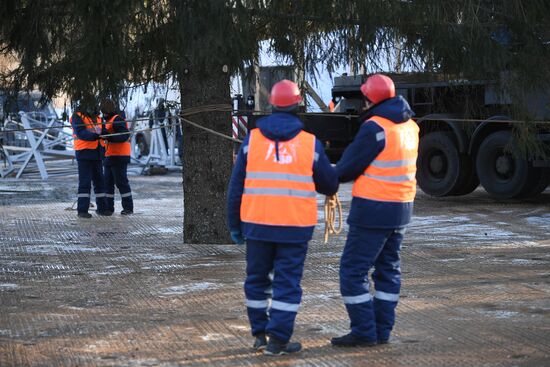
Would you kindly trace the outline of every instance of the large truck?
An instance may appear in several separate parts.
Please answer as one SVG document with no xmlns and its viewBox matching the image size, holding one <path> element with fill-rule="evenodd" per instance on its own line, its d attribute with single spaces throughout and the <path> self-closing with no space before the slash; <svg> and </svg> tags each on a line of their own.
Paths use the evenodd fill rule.
<svg viewBox="0 0 550 367">
<path fill-rule="evenodd" d="M 510 97 L 500 91 L 497 84 L 489 81 L 450 80 L 437 74 L 423 73 L 402 74 L 388 74 L 395 82 L 396 92 L 407 100 L 415 113 L 415 119 L 420 128 L 419 157 L 417 161 L 417 182 L 421 190 L 430 195 L 438 197 L 470 194 L 480 185 L 492 196 L 499 199 L 524 198 L 535 196 L 544 191 L 550 182 L 550 124 L 543 122 L 550 119 L 550 93 L 535 93 L 531 96 L 526 97 L 522 107 L 528 109 L 533 121 L 522 123 L 510 118 L 513 107 Z M 361 124 L 357 117 L 362 110 L 363 102 L 360 87 L 367 75 L 335 77 L 331 96 L 338 102 L 333 113 L 304 113 L 300 114 L 306 130 L 314 134 L 324 143 L 328 155 L 333 162 L 337 161 L 346 147 L 353 139 Z M 242 137 L 247 131 L 255 126 L 255 121 L 266 114 L 241 109 L 239 101 L 234 100 L 233 131 L 235 137 Z"/>
</svg>

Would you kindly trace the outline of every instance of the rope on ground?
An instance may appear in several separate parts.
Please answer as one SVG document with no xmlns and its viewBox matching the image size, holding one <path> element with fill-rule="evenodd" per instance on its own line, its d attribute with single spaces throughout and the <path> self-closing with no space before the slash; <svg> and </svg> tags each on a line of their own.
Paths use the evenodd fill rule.
<svg viewBox="0 0 550 367">
<path fill-rule="evenodd" d="M 337 194 L 330 196 L 326 196 L 324 207 L 325 223 L 324 244 L 328 243 L 329 235 L 336 235 L 341 233 L 343 227 L 342 222 L 343 215 L 342 214 L 342 206 Z M 336 228 L 336 221 L 338 222 L 338 226 Z"/>
</svg>

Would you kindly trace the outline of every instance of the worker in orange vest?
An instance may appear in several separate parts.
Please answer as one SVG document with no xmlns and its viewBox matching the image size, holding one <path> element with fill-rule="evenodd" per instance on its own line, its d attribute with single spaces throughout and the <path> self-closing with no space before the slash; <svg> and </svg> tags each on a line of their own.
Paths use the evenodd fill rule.
<svg viewBox="0 0 550 367">
<path fill-rule="evenodd" d="M 254 348 L 272 356 L 300 351 L 302 344 L 290 341 L 301 299 L 302 291 L 300 285 L 308 244 L 317 221 L 316 191 L 326 195 L 332 195 L 337 191 L 338 183 L 336 173 L 325 154 L 321 143 L 313 135 L 303 131 L 303 125 L 296 114 L 302 98 L 298 86 L 289 80 L 284 80 L 273 85 L 270 98 L 274 110 L 271 115 L 258 120 L 256 126 L 244 139 L 237 156 L 228 191 L 228 224 L 233 241 L 238 244 L 246 243 L 246 280 L 244 285 L 248 317 L 251 325 L 251 333 L 255 337 Z"/>
<path fill-rule="evenodd" d="M 96 213 L 99 215 L 111 215 L 106 206 L 105 197 L 105 188 L 101 161 L 103 152 L 99 142 L 102 122 L 96 110 L 96 103 L 93 95 L 87 93 L 82 96 L 76 112 L 72 116 L 70 120 L 73 132 L 75 156 L 78 166 L 78 192 L 77 209 L 78 217 L 83 218 L 92 218 L 91 214 L 88 213 L 90 202 L 91 187 L 93 182 L 97 208 Z"/>
<path fill-rule="evenodd" d="M 105 126 L 103 132 L 105 144 L 104 172 L 105 178 L 107 207 L 110 212 L 114 212 L 114 200 L 115 184 L 120 193 L 123 210 L 121 212 L 122 215 L 128 215 L 133 214 L 133 201 L 131 189 L 127 175 L 127 168 L 130 161 L 131 146 L 128 125 L 124 118 L 117 111 L 117 107 L 115 103 L 112 99 L 104 99 L 101 103 L 101 109 L 105 122 Z"/>
<path fill-rule="evenodd" d="M 352 192 L 352 202 L 348 218 L 349 232 L 340 262 L 340 289 L 351 323 L 351 333 L 331 339 L 333 346 L 370 346 L 388 342 L 395 320 L 395 309 L 399 299 L 401 279 L 400 275 L 400 251 L 405 229 L 411 218 L 416 188 L 415 179 L 419 129 L 416 123 L 411 119 L 413 112 L 404 98 L 396 96 L 394 83 L 389 77 L 375 73 L 360 87 L 365 100 L 365 110 L 359 119 L 363 122 L 354 140 L 345 151 L 336 168 L 341 182 L 354 181 Z M 374 266 L 372 277 L 375 289 L 373 295 L 369 292 L 368 272 Z"/>
</svg>

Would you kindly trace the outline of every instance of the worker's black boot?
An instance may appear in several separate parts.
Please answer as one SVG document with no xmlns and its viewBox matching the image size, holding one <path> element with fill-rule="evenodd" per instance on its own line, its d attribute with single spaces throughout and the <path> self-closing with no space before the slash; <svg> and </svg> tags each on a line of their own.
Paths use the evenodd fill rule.
<svg viewBox="0 0 550 367">
<path fill-rule="evenodd" d="M 87 212 L 79 212 L 78 215 L 79 218 L 83 218 L 88 219 L 92 218 L 92 215 Z"/>
<path fill-rule="evenodd" d="M 357 347 L 362 346 L 366 347 L 373 346 L 377 345 L 378 342 L 367 339 L 361 338 L 351 333 L 339 337 L 331 338 L 331 345 L 338 347 Z"/>
<path fill-rule="evenodd" d="M 121 211 L 121 215 L 129 215 L 133 214 L 133 210 L 129 210 L 125 209 Z"/>
<path fill-rule="evenodd" d="M 102 216 L 111 216 L 113 213 L 113 211 L 103 210 L 105 211 L 96 211 L 97 215 Z"/>
<path fill-rule="evenodd" d="M 253 349 L 258 351 L 263 350 L 266 348 L 267 344 L 267 338 L 265 334 L 264 333 L 260 333 L 260 334 L 255 335 L 255 341 L 253 345 Z"/>
<path fill-rule="evenodd" d="M 263 353 L 270 356 L 283 355 L 287 354 L 294 353 L 301 351 L 302 347 L 301 343 L 297 342 L 290 342 L 284 343 L 280 341 L 273 337 L 270 337 L 267 345 Z"/>
</svg>

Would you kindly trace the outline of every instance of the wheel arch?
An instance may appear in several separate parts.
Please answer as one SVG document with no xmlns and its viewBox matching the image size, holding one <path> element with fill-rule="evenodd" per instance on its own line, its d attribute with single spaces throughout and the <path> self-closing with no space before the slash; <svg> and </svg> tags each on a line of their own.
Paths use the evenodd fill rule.
<svg viewBox="0 0 550 367">
<path fill-rule="evenodd" d="M 488 137 L 491 134 L 495 132 L 511 129 L 511 123 L 501 122 L 504 120 L 510 120 L 510 116 L 501 115 L 497 115 L 489 118 L 476 127 L 469 142 L 468 153 L 475 159 L 478 151 L 484 139 Z"/>
<path fill-rule="evenodd" d="M 431 132 L 440 131 L 448 131 L 452 132 L 457 144 L 458 151 L 463 154 L 468 152 L 468 138 L 460 123 L 454 120 L 457 116 L 446 114 L 429 114 L 418 119 L 417 122 L 420 128 L 420 137 L 421 137 Z"/>
</svg>

